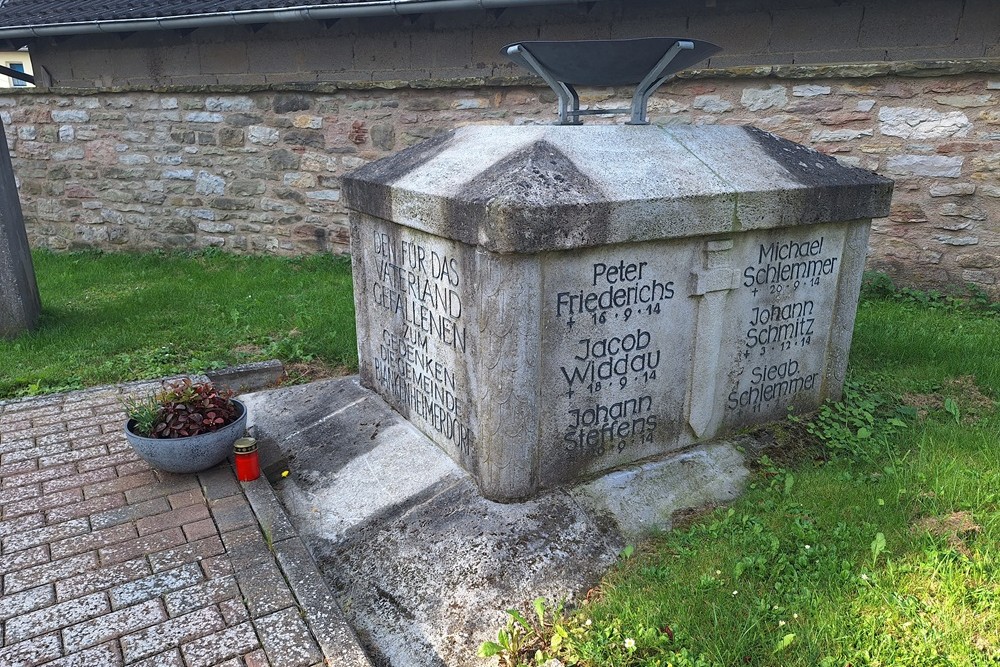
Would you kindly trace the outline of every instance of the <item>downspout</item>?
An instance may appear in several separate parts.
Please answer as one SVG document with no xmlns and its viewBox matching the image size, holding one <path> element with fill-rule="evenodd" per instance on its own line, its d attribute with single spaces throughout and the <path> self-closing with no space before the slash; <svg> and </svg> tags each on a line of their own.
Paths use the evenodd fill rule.
<svg viewBox="0 0 1000 667">
<path fill-rule="evenodd" d="M 100 21 L 0 28 L 0 39 L 11 39 L 37 37 L 158 30 L 191 29 L 214 26 L 237 25 L 395 15 L 401 15 L 464 10 L 482 10 L 562 4 L 590 4 L 595 0 L 377 0 L 372 2 L 349 2 L 332 5 L 320 5 L 290 9 L 229 11 L 188 16 Z"/>
</svg>

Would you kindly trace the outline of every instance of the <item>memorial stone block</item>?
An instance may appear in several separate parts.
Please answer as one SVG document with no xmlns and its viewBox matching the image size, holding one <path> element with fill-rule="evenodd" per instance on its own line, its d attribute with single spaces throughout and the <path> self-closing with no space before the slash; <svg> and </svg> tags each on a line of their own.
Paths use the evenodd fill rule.
<svg viewBox="0 0 1000 667">
<path fill-rule="evenodd" d="M 2 125 L 0 123 L 0 338 L 11 338 L 34 327 L 38 319 L 41 307 L 19 199 L 11 161 Z"/>
<path fill-rule="evenodd" d="M 344 189 L 350 210 L 361 379 L 472 474 L 486 497 L 503 502 L 528 497 L 540 490 L 716 438 L 746 426 L 784 417 L 789 407 L 806 411 L 841 393 L 872 217 L 888 215 L 892 181 L 754 128 L 618 126 L 470 127 L 454 130 L 346 175 Z"/>
</svg>

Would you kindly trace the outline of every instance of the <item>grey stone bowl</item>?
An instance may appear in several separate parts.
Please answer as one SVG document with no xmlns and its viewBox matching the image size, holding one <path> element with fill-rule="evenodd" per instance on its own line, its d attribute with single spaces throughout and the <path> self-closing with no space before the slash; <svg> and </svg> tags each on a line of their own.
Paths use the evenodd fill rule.
<svg viewBox="0 0 1000 667">
<path fill-rule="evenodd" d="M 246 431 L 247 411 L 245 405 L 237 399 L 232 399 L 237 407 L 238 418 L 232 423 L 212 432 L 189 437 L 156 439 L 140 436 L 132 432 L 133 420 L 129 420 L 125 426 L 126 438 L 138 455 L 159 470 L 174 473 L 194 473 L 211 468 L 226 459 L 237 439 L 244 436 Z"/>
</svg>

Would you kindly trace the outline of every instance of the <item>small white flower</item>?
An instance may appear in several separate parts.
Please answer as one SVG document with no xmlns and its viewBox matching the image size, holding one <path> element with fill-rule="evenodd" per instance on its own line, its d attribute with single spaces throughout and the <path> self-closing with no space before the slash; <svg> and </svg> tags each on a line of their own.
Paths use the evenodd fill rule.
<svg viewBox="0 0 1000 667">
<path fill-rule="evenodd" d="M 585 622 L 585 626 L 590 627 L 592 624 L 592 619 L 587 618 Z"/>
<path fill-rule="evenodd" d="M 634 639 L 630 638 L 626 638 L 624 642 L 624 645 L 626 649 L 631 650 L 635 649 L 636 644 Z"/>
<path fill-rule="evenodd" d="M 793 614 L 793 619 L 798 619 L 798 614 L 796 613 Z"/>
<path fill-rule="evenodd" d="M 805 548 L 807 550 L 811 549 L 811 547 L 808 543 L 807 545 L 806 543 Z"/>
<path fill-rule="evenodd" d="M 739 591 L 735 590 L 731 592 L 733 596 L 737 596 Z"/>
<path fill-rule="evenodd" d="M 868 581 L 868 577 L 866 574 L 862 574 L 861 577 L 862 580 L 864 581 Z"/>
<path fill-rule="evenodd" d="M 720 575 L 721 575 L 721 570 L 716 570 L 715 573 L 717 576 Z"/>
<path fill-rule="evenodd" d="M 779 627 L 783 627 L 787 623 L 783 620 L 779 620 L 778 625 Z"/>
</svg>

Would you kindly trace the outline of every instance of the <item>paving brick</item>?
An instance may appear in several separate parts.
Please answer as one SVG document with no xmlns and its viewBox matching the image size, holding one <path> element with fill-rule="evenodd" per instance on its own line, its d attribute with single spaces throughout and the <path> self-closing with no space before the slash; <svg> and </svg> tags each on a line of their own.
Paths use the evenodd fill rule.
<svg viewBox="0 0 1000 667">
<path fill-rule="evenodd" d="M 31 427 L 32 423 L 31 419 L 24 418 L 21 416 L 16 416 L 17 421 L 12 420 L 8 422 L 6 421 L 2 423 L 5 432 L 9 434 L 13 434 L 17 432 L 25 431 Z"/>
<path fill-rule="evenodd" d="M 0 439 L 0 456 L 6 457 L 10 454 L 37 446 L 37 444 L 33 438 L 19 439 L 15 439 L 11 433 L 5 433 L 4 438 Z"/>
<path fill-rule="evenodd" d="M 16 487 L 0 491 L 0 507 L 7 503 L 39 496 L 41 493 L 41 487 L 40 483 Z"/>
<path fill-rule="evenodd" d="M 5 637 L 8 641 L 17 642 L 90 619 L 110 611 L 107 596 L 101 593 L 91 595 L 50 606 L 11 619 L 6 622 Z"/>
<path fill-rule="evenodd" d="M 179 649 L 173 649 L 169 651 L 155 655 L 135 663 L 130 663 L 130 667 L 185 667 Z"/>
<path fill-rule="evenodd" d="M 156 475 L 151 471 L 145 471 L 139 473 L 117 478 L 113 480 L 87 485 L 83 487 L 84 498 L 89 498 L 102 495 L 124 492 L 130 489 L 157 483 Z"/>
<path fill-rule="evenodd" d="M 206 577 L 208 579 L 227 576 L 232 574 L 234 570 L 232 563 L 228 556 L 223 554 L 215 557 L 206 558 L 201 561 L 201 566 Z"/>
<path fill-rule="evenodd" d="M 323 661 L 323 656 L 298 613 L 298 608 L 289 608 L 252 621 L 263 643 L 263 647 L 272 664 L 284 667 L 304 667 Z"/>
<path fill-rule="evenodd" d="M 199 488 L 197 477 L 193 475 L 172 475 L 168 473 L 161 473 L 157 475 L 159 482 L 155 484 L 129 489 L 125 491 L 126 498 L 130 504 L 139 503 L 147 500 L 171 495 L 180 492 Z"/>
<path fill-rule="evenodd" d="M 0 467 L 0 478 L 16 474 L 34 471 L 38 469 L 37 462 L 32 458 L 25 460 L 16 460 L 8 463 L 9 459 L 4 458 L 3 463 Z"/>
<path fill-rule="evenodd" d="M 225 532 L 256 525 L 256 519 L 249 505 L 243 496 L 232 496 L 210 502 L 209 506 L 220 532 Z"/>
<path fill-rule="evenodd" d="M 111 602 L 113 609 L 119 609 L 161 596 L 170 592 L 191 587 L 204 581 L 202 573 L 198 565 L 192 563 L 181 567 L 157 573 L 141 578 L 130 581 L 114 587 L 109 592 Z M 181 614 L 170 614 L 174 616 Z"/>
<path fill-rule="evenodd" d="M 109 643 L 69 655 L 59 660 L 46 664 L 46 667 L 119 667 L 123 664 L 121 656 L 116 642 L 107 642 Z"/>
<path fill-rule="evenodd" d="M 42 484 L 43 493 L 49 493 L 71 488 L 76 487 L 83 487 L 89 484 L 115 479 L 118 477 L 113 467 L 95 469 L 85 473 L 77 472 L 74 476 L 47 481 Z"/>
<path fill-rule="evenodd" d="M 39 513 L 35 513 L 18 517 L 10 520 L 0 521 L 0 538 L 25 530 L 32 529 L 44 525 L 44 519 L 43 515 Z"/>
<path fill-rule="evenodd" d="M 215 663 L 217 664 L 212 667 L 244 667 L 244 662 L 238 657 L 234 657 L 219 663 Z"/>
<path fill-rule="evenodd" d="M 79 472 L 88 472 L 89 470 L 122 464 L 134 461 L 138 459 L 138 455 L 130 448 L 125 451 L 121 451 L 112 453 L 107 444 L 102 444 L 91 447 L 84 451 L 103 449 L 105 454 L 96 458 L 88 460 L 81 460 L 77 465 Z"/>
<path fill-rule="evenodd" d="M 225 600 L 218 603 L 219 609 L 228 626 L 235 625 L 250 618 L 249 612 L 242 598 Z"/>
<path fill-rule="evenodd" d="M 76 488 L 31 498 L 6 504 L 4 508 L 4 518 L 14 517 L 37 512 L 78 502 L 82 499 L 81 489 Z"/>
<path fill-rule="evenodd" d="M 41 457 L 60 454 L 69 451 L 72 447 L 70 440 L 62 440 L 40 445 L 36 443 L 31 446 L 26 447 L 3 454 L 3 459 L 5 463 L 24 461 L 29 460 L 33 461 Z"/>
<path fill-rule="evenodd" d="M 50 551 L 52 559 L 58 559 L 115 544 L 128 540 L 136 538 L 137 534 L 134 526 L 130 524 L 122 524 L 117 526 L 95 531 L 87 534 L 50 543 Z"/>
<path fill-rule="evenodd" d="M 179 616 L 197 609 L 215 604 L 223 601 L 240 597 L 240 591 L 233 576 L 205 581 L 167 594 L 164 599 L 168 614 L 172 617 Z"/>
<path fill-rule="evenodd" d="M 116 494 L 108 496 L 100 496 L 85 502 L 96 502 L 104 498 L 113 498 L 120 499 L 117 504 L 107 510 L 91 514 L 91 524 L 95 529 L 112 526 L 168 511 L 169 506 L 164 498 L 156 498 L 135 504 L 127 503 L 127 494 Z"/>
<path fill-rule="evenodd" d="M 5 554 L 0 560 L 0 574 L 4 575 L 41 564 L 46 563 L 50 561 L 47 545 L 40 545 L 34 548 L 15 552 L 11 554 Z"/>
<path fill-rule="evenodd" d="M 8 645 L 0 650 L 0 665 L 8 666 L 29 667 L 41 664 L 61 657 L 61 647 L 58 633 L 33 638 L 26 641 Z"/>
<path fill-rule="evenodd" d="M 210 470 L 198 474 L 198 478 L 207 499 L 214 500 L 235 495 L 242 495 L 242 491 L 229 465 L 225 463 Z"/>
<path fill-rule="evenodd" d="M 59 433 L 65 433 L 67 429 L 65 424 L 61 422 L 37 426 L 33 426 L 26 428 L 11 429 L 11 435 L 16 438 L 21 439 L 33 438 L 36 439 L 49 435 Z"/>
<path fill-rule="evenodd" d="M 192 542 L 219 534 L 213 519 L 204 519 L 199 521 L 182 526 L 182 529 L 188 541 Z"/>
<path fill-rule="evenodd" d="M 71 577 L 76 574 L 97 569 L 97 556 L 92 553 L 88 553 L 20 570 L 4 575 L 4 593 L 18 593 L 25 590 Z"/>
<path fill-rule="evenodd" d="M 74 440 L 81 439 L 87 437 L 98 436 L 104 433 L 100 426 L 101 425 L 92 424 L 84 425 L 80 423 L 67 423 L 66 426 L 69 437 Z"/>
<path fill-rule="evenodd" d="M 265 478 L 262 477 L 243 485 L 244 491 L 259 524 L 270 537 L 271 541 L 275 543 L 298 536 L 295 528 L 277 499 L 270 485 Z"/>
<path fill-rule="evenodd" d="M 26 473 L 5 477 L 2 481 L 2 488 L 9 488 L 37 482 L 42 482 L 61 477 L 76 474 L 76 467 L 70 464 L 51 467 Z"/>
<path fill-rule="evenodd" d="M 208 667 L 228 658 L 245 654 L 260 647 L 257 637 L 251 624 L 247 622 L 201 638 L 182 646 L 181 650 L 188 667 Z"/>
<path fill-rule="evenodd" d="M 247 564 L 274 560 L 273 556 L 259 528 L 255 525 L 250 527 L 222 533 L 222 539 L 226 547 L 227 552 L 233 561 L 243 564 Z"/>
<path fill-rule="evenodd" d="M 94 517 L 121 508 L 125 505 L 125 499 L 123 494 L 112 494 L 114 495 L 101 496 L 80 502 L 66 505 L 49 510 L 45 514 L 46 522 L 50 524 L 59 522 L 69 519 L 84 516 L 91 516 L 91 526 L 96 529 L 107 526 L 103 523 L 94 521 Z"/>
<path fill-rule="evenodd" d="M 120 639 L 126 663 L 148 657 L 182 645 L 196 639 L 222 630 L 226 626 L 218 611 L 213 608 L 205 608 L 124 636 Z"/>
<path fill-rule="evenodd" d="M 56 524 L 21 532 L 2 538 L 3 552 L 6 554 L 70 537 L 81 535 L 90 531 L 89 521 L 85 518 L 79 518 Z"/>
<path fill-rule="evenodd" d="M 193 488 L 188 490 L 169 495 L 167 499 L 172 509 L 178 509 L 192 505 L 199 504 L 203 504 L 205 500 L 201 492 L 200 488 Z"/>
<path fill-rule="evenodd" d="M 266 654 L 263 649 L 260 649 L 244 656 L 244 660 L 246 667 L 270 667 L 270 663 L 267 658 Z"/>
<path fill-rule="evenodd" d="M 165 513 L 140 519 L 135 523 L 140 535 L 158 532 L 211 517 L 205 505 L 199 504 L 169 511 Z"/>
<path fill-rule="evenodd" d="M 73 410 L 65 411 L 33 417 L 31 421 L 34 426 L 39 426 L 73 421 L 79 419 L 85 419 L 94 416 L 94 411 L 89 407 L 78 407 Z"/>
<path fill-rule="evenodd" d="M 4 408 L 4 412 L 7 417 L 15 417 L 19 420 L 29 420 L 39 416 L 57 413 L 62 411 L 61 405 L 64 401 L 64 395 L 56 394 L 51 396 L 41 397 L 35 397 L 28 399 L 24 399 L 20 402 L 15 402 L 7 403 Z"/>
<path fill-rule="evenodd" d="M 207 538 L 151 554 L 149 560 L 154 572 L 172 568 L 185 563 L 192 563 L 200 561 L 206 558 L 224 553 L 226 549 L 217 535 Z"/>
<path fill-rule="evenodd" d="M 17 593 L 12 595 L 0 596 L 0 621 L 4 620 L 48 606 L 55 604 L 55 596 L 54 587 L 50 584 Z"/>
<path fill-rule="evenodd" d="M 240 588 L 252 617 L 258 618 L 268 614 L 294 605 L 294 600 L 280 571 L 274 561 L 266 561 L 247 567 L 240 567 L 235 570 L 235 575 Z"/>
<path fill-rule="evenodd" d="M 143 555 L 164 550 L 184 543 L 185 541 L 182 531 L 178 528 L 173 528 L 166 531 L 143 536 L 136 539 L 99 549 L 100 560 L 102 565 L 108 565 L 127 560 Z"/>
<path fill-rule="evenodd" d="M 113 454 L 129 451 L 134 452 L 134 450 L 129 443 L 125 440 L 123 436 L 120 434 L 106 434 L 100 437 L 111 439 L 110 440 L 107 445 L 109 452 Z"/>
<path fill-rule="evenodd" d="M 46 467 L 68 463 L 102 458 L 106 458 L 108 453 L 107 448 L 103 445 L 81 449 L 76 449 L 46 456 L 40 456 L 38 460 L 39 467 Z M 79 472 L 87 472 L 84 470 L 80 470 L 80 465 L 76 464 Z"/>
<path fill-rule="evenodd" d="M 70 653 L 101 644 L 107 641 L 166 620 L 167 616 L 160 600 L 150 600 L 141 604 L 105 614 L 97 618 L 72 625 L 63 629 L 62 633 L 63 643 L 66 652 Z"/>
<path fill-rule="evenodd" d="M 112 414 L 121 414 L 124 408 L 120 402 L 109 402 L 107 403 L 91 404 L 90 408 L 95 415 Z"/>
<path fill-rule="evenodd" d="M 124 477 L 143 472 L 149 472 L 153 470 L 152 466 L 147 462 L 143 460 L 135 460 L 135 461 L 123 463 L 116 466 L 116 470 L 119 476 Z"/>
<path fill-rule="evenodd" d="M 141 557 L 111 566 L 84 573 L 61 581 L 56 582 L 56 595 L 58 600 L 65 600 L 74 598 L 94 592 L 103 590 L 148 576 L 151 572 L 148 563 L 145 558 Z"/>
</svg>

